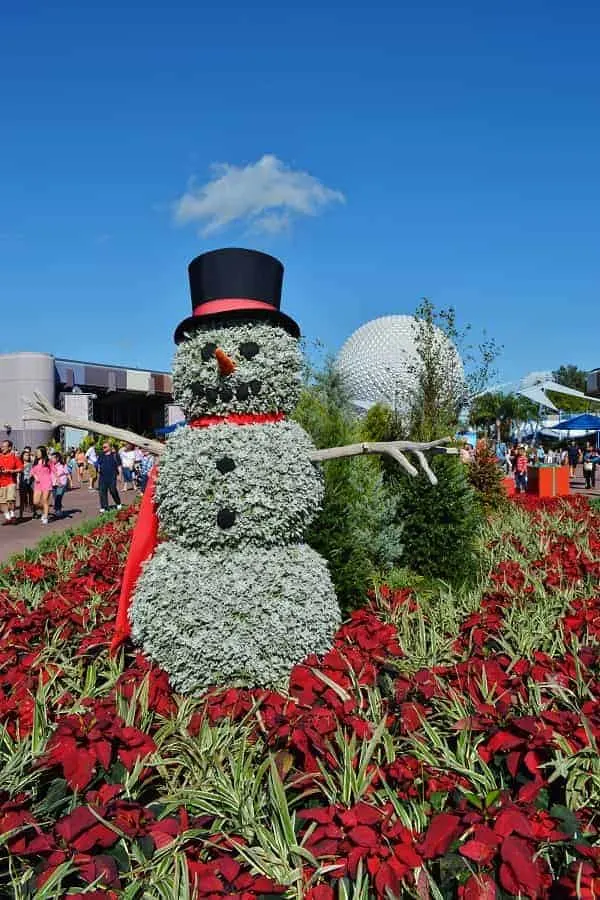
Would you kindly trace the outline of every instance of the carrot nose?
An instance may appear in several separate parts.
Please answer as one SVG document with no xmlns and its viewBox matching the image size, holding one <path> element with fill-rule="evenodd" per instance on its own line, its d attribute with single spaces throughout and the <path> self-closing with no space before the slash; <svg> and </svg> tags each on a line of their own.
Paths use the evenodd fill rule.
<svg viewBox="0 0 600 900">
<path fill-rule="evenodd" d="M 236 366 L 235 362 L 220 348 L 217 348 L 215 352 L 215 357 L 217 361 L 219 372 L 221 376 L 228 376 L 235 370 Z"/>
</svg>

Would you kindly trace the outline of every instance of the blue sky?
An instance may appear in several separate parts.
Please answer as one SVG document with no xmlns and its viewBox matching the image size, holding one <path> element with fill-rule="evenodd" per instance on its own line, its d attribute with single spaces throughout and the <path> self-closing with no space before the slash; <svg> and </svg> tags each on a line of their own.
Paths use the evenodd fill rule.
<svg viewBox="0 0 600 900">
<path fill-rule="evenodd" d="M 173 329 L 190 309 L 186 265 L 196 254 L 222 246 L 249 246 L 276 254 L 286 265 L 283 308 L 298 320 L 304 333 L 334 351 L 362 322 L 379 315 L 412 312 L 423 294 L 442 307 L 452 305 L 477 334 L 484 329 L 504 345 L 499 374 L 506 379 L 572 362 L 585 368 L 600 366 L 599 144 L 600 10 L 564 2 L 443 3 L 301 5 L 193 4 L 33 3 L 4 4 L 0 32 L 0 352 L 29 349 L 89 360 L 161 368 L 170 367 Z"/>
</svg>

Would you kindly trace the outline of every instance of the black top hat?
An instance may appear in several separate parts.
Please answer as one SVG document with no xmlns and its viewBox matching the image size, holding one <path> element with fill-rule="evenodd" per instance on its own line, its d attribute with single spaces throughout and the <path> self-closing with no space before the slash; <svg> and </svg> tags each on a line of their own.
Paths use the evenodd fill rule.
<svg viewBox="0 0 600 900">
<path fill-rule="evenodd" d="M 226 248 L 202 254 L 191 261 L 188 267 L 193 314 L 178 325 L 174 335 L 175 343 L 180 344 L 187 334 L 214 321 L 222 321 L 248 318 L 270 322 L 284 328 L 295 337 L 301 336 L 298 325 L 288 316 L 280 311 L 281 294 L 284 266 L 275 258 L 262 252 L 236 248 Z"/>
</svg>

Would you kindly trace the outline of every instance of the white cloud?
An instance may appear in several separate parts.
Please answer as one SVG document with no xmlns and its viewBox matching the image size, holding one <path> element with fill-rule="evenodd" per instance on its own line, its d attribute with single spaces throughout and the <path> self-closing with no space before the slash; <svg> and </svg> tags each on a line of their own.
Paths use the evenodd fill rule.
<svg viewBox="0 0 600 900">
<path fill-rule="evenodd" d="M 233 223 L 249 222 L 254 230 L 272 233 L 277 233 L 289 227 L 294 217 L 300 215 L 316 215 L 326 206 L 335 202 L 345 202 L 343 194 L 326 186 L 315 177 L 305 172 L 292 170 L 274 155 L 265 155 L 255 163 L 242 167 L 226 164 L 213 165 L 214 177 L 203 185 L 196 187 L 192 183 L 184 194 L 174 203 L 174 215 L 177 222 L 183 224 L 194 222 L 200 223 L 202 235 L 207 235 L 221 230 Z"/>
</svg>

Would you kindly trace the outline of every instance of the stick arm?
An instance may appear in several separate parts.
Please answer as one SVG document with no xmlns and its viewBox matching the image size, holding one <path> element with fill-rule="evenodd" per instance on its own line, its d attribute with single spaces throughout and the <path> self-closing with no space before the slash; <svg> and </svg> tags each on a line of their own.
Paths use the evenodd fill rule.
<svg viewBox="0 0 600 900">
<path fill-rule="evenodd" d="M 413 453 L 426 476 L 434 486 L 439 482 L 429 465 L 425 456 L 425 451 L 440 452 L 450 454 L 457 454 L 456 449 L 443 446 L 451 440 L 451 437 L 446 437 L 430 442 L 394 441 L 386 442 L 367 442 L 313 451 L 310 456 L 312 462 L 316 463 L 338 458 L 377 453 L 390 456 L 410 475 L 415 478 L 419 470 L 406 459 L 405 452 Z"/>
<path fill-rule="evenodd" d="M 122 441 L 128 442 L 147 450 L 153 454 L 159 456 L 164 452 L 165 448 L 164 444 L 149 438 L 144 437 L 133 432 L 90 420 L 79 419 L 68 415 L 52 406 L 50 402 L 41 394 L 34 392 L 33 399 L 24 398 L 25 408 L 24 420 L 45 422 L 56 428 L 63 426 L 67 426 L 99 434 Z"/>
</svg>

